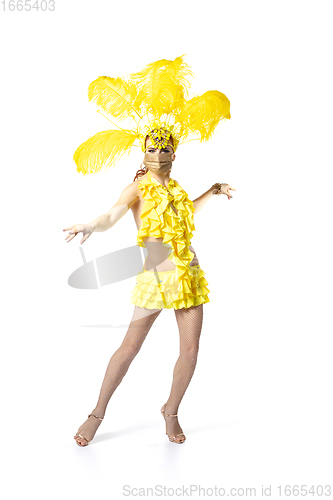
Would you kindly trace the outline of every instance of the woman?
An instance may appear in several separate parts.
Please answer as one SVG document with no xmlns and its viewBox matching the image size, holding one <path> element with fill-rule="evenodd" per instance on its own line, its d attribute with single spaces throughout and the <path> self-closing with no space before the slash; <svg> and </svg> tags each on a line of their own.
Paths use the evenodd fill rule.
<svg viewBox="0 0 333 500">
<path fill-rule="evenodd" d="M 203 318 L 203 303 L 209 302 L 206 291 L 201 304 L 188 307 L 174 308 L 180 336 L 180 353 L 174 368 L 172 385 L 169 397 L 161 410 L 166 422 L 166 432 L 171 442 L 183 443 L 186 438 L 177 418 L 178 408 L 193 375 L 196 364 Z M 109 362 L 96 406 L 86 421 L 82 424 L 74 438 L 79 445 L 86 446 L 93 438 L 105 414 L 107 405 L 112 395 L 122 380 L 134 358 L 139 351 L 152 325 L 163 309 L 146 308 L 135 305 L 132 319 L 124 339 L 118 350 L 114 353 Z M 146 173 L 125 188 L 117 203 L 105 215 L 98 218 L 89 224 L 77 224 L 63 230 L 69 232 L 66 238 L 67 242 L 71 241 L 78 233 L 83 232 L 81 244 L 95 231 L 104 231 L 113 225 L 131 208 L 138 230 L 143 222 L 140 218 L 145 201 L 139 188 L 141 181 L 147 179 L 148 174 L 167 189 L 170 180 L 171 168 L 164 172 L 153 172 L 148 169 Z M 167 272 L 173 272 L 176 266 L 168 260 L 169 250 L 163 246 L 163 238 L 150 237 L 143 238 L 147 248 L 148 252 L 144 267 L 146 271 L 153 270 L 161 277 Z M 202 209 L 213 194 L 223 193 L 232 198 L 229 190 L 235 190 L 230 186 L 222 183 L 220 191 L 215 185 L 193 202 L 195 213 Z M 172 138 L 164 149 L 154 148 L 151 140 L 148 136 L 146 140 L 147 152 L 154 155 L 164 155 L 172 152 L 172 162 L 175 158 Z M 194 255 L 190 263 L 192 267 L 200 268 L 196 254 L 192 246 L 189 246 Z M 170 308 L 168 303 L 165 308 Z M 173 205 L 172 210 L 177 209 Z"/>
<path fill-rule="evenodd" d="M 106 112 L 120 120 L 131 118 L 136 123 L 132 129 L 109 130 L 97 133 L 78 148 L 74 155 L 77 171 L 84 174 L 98 172 L 106 162 L 108 167 L 114 165 L 120 156 L 131 149 L 137 139 L 144 154 L 144 169 L 138 171 L 133 182 L 124 189 L 117 203 L 106 213 L 88 224 L 78 224 L 65 228 L 67 243 L 82 231 L 82 245 L 94 231 L 104 231 L 112 227 L 131 208 L 138 230 L 137 245 L 147 248 L 148 254 L 142 270 L 138 275 L 131 302 L 135 306 L 131 322 L 122 343 L 110 359 L 102 385 L 96 407 L 80 427 L 74 437 L 78 445 L 85 446 L 92 440 L 104 416 L 108 402 L 126 373 L 132 361 L 140 349 L 152 325 L 163 309 L 174 309 L 180 337 L 180 353 L 173 372 L 173 382 L 168 400 L 161 409 L 166 425 L 166 433 L 172 443 L 183 443 L 186 438 L 178 421 L 178 408 L 192 377 L 196 364 L 203 317 L 203 304 L 209 302 L 207 282 L 191 243 L 194 227 L 194 217 L 214 194 L 226 194 L 230 200 L 232 187 L 227 184 L 216 183 L 192 203 L 185 191 L 171 175 L 175 153 L 180 141 L 193 140 L 208 141 L 221 119 L 230 119 L 230 103 L 227 97 L 219 91 L 213 90 L 187 100 L 188 78 L 193 74 L 182 56 L 172 61 L 163 59 L 147 65 L 141 72 L 131 74 L 129 80 L 119 78 L 101 77 L 91 83 L 88 90 L 88 99 L 93 100 Z"/>
</svg>

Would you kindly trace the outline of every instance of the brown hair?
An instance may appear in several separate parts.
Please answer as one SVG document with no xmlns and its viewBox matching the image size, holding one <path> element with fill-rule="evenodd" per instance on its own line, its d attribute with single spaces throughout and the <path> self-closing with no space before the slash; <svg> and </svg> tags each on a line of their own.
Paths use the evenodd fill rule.
<svg viewBox="0 0 333 500">
<path fill-rule="evenodd" d="M 135 180 L 144 175 L 148 172 L 148 169 L 145 165 L 144 168 L 141 168 L 137 171 L 135 176 L 133 182 L 135 182 Z M 172 147 L 174 147 L 174 144 L 172 136 L 171 135 L 168 142 L 171 143 Z M 149 137 L 148 134 L 145 139 L 145 144 L 146 146 L 146 142 Z"/>
</svg>

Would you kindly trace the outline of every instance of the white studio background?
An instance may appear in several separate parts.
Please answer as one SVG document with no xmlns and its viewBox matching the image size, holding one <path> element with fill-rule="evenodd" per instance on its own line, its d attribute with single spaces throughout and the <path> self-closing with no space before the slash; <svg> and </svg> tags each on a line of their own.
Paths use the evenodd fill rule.
<svg viewBox="0 0 333 500">
<path fill-rule="evenodd" d="M 230 488 L 256 488 L 256 496 L 262 497 L 261 487 L 270 488 L 272 497 L 287 495 L 286 485 L 305 485 L 320 494 L 320 486 L 332 484 L 332 433 L 331 362 L 332 246 L 331 242 L 332 188 L 332 142 L 331 1 L 212 1 L 127 2 L 55 0 L 55 11 L 9 11 L 8 2 L 0 2 L 1 43 L 2 277 L 2 443 L 5 498 L 65 499 L 125 496 L 123 488 L 166 487 L 165 497 L 177 487 Z M 194 73 L 193 95 L 216 89 L 226 94 L 231 102 L 231 119 L 220 124 L 214 138 L 207 143 L 192 142 L 178 149 L 172 175 L 194 200 L 216 182 L 227 182 L 236 189 L 232 198 L 214 196 L 195 219 L 196 229 L 192 242 L 207 278 L 211 302 L 204 306 L 204 320 L 197 368 L 179 410 L 179 421 L 188 440 L 182 446 L 168 442 L 160 409 L 168 397 L 179 346 L 178 330 L 173 310 L 163 310 L 110 402 L 105 418 L 88 447 L 79 449 L 72 436 L 95 406 L 109 359 L 124 338 L 134 307 L 129 301 L 136 277 L 96 290 L 78 290 L 67 285 L 68 276 L 83 263 L 80 246 L 87 261 L 136 243 L 137 230 L 130 210 L 109 232 L 93 234 L 81 248 L 79 236 L 67 245 L 62 229 L 72 224 L 88 222 L 110 209 L 138 170 L 143 156 L 138 147 L 111 171 L 92 176 L 78 174 L 72 158 L 76 148 L 90 136 L 112 127 L 87 98 L 88 84 L 99 76 L 125 76 L 160 58 L 173 59 L 184 54 Z"/>
</svg>

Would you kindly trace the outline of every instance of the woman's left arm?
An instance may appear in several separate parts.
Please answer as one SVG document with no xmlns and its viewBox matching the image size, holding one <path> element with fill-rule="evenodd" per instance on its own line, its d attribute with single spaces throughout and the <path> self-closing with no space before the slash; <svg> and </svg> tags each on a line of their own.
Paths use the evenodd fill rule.
<svg viewBox="0 0 333 500">
<path fill-rule="evenodd" d="M 194 215 L 196 215 L 205 205 L 211 198 L 214 194 L 221 195 L 219 194 L 224 194 L 228 196 L 228 200 L 233 197 L 232 196 L 228 190 L 232 190 L 236 191 L 236 189 L 232 188 L 230 185 L 223 183 L 224 184 L 216 183 L 210 189 L 194 200 L 193 201 L 193 205 L 195 209 Z"/>
</svg>

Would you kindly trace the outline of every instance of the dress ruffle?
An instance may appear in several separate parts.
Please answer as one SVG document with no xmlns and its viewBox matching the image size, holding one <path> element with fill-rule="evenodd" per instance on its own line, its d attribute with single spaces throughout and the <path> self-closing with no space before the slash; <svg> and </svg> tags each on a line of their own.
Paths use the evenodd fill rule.
<svg viewBox="0 0 333 500">
<path fill-rule="evenodd" d="M 206 286 L 208 283 L 204 276 L 206 275 L 199 265 L 194 266 L 190 266 L 191 279 L 189 280 L 190 287 L 185 280 L 183 287 L 183 291 L 179 291 L 179 284 L 175 274 L 175 270 L 171 270 L 162 272 L 153 272 L 144 270 L 136 276 L 137 283 L 132 293 L 133 295 L 130 302 L 137 306 L 152 309 L 172 308 L 174 309 L 187 308 L 209 302 L 208 294 L 210 291 Z"/>
<path fill-rule="evenodd" d="M 175 265 L 175 270 L 153 273 L 144 269 L 137 276 L 137 284 L 133 291 L 132 303 L 140 307 L 151 308 L 186 308 L 203 303 L 209 302 L 208 294 L 210 290 L 206 287 L 208 283 L 204 277 L 205 273 L 199 266 L 189 266 L 195 254 L 189 249 L 195 228 L 193 215 L 195 210 L 193 204 L 188 195 L 176 181 L 170 178 L 168 185 L 168 189 L 151 176 L 148 170 L 147 178 L 141 180 L 138 186 L 141 191 L 144 202 L 143 209 L 141 214 L 142 224 L 137 236 L 137 245 L 145 248 L 144 237 L 163 238 L 163 244 L 168 244 L 172 250 L 168 257 Z M 170 201 L 177 211 L 177 215 L 170 205 Z"/>
</svg>

